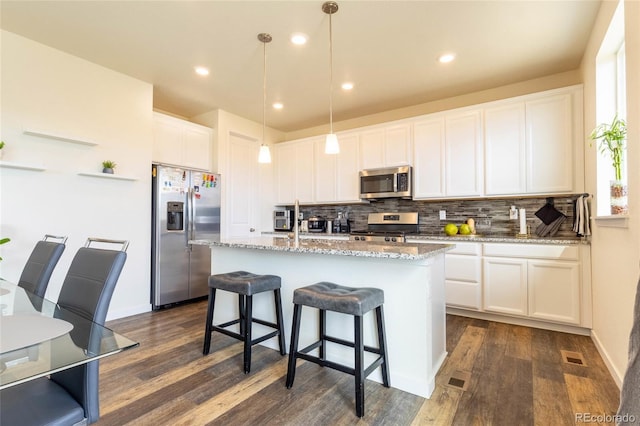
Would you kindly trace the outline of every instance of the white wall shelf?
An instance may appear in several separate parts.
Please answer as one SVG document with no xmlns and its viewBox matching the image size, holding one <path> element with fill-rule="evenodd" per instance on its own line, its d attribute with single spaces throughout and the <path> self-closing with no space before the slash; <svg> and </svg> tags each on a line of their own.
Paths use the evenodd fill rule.
<svg viewBox="0 0 640 426">
<path fill-rule="evenodd" d="M 9 168 L 26 170 L 37 171 L 42 171 L 46 170 L 46 169 L 40 166 L 30 165 L 4 161 L 0 161 L 0 168 Z"/>
<path fill-rule="evenodd" d="M 100 178 L 109 179 L 119 180 L 134 181 L 138 180 L 138 178 L 127 176 L 113 174 L 105 173 L 95 173 L 83 172 L 79 172 L 78 175 L 88 177 Z"/>
<path fill-rule="evenodd" d="M 81 139 L 80 139 L 66 135 L 58 134 L 46 131 L 38 130 L 29 128 L 25 128 L 23 131 L 24 134 L 40 137 L 57 140 L 70 143 L 89 146 L 96 146 L 99 144 L 97 142 Z"/>
</svg>

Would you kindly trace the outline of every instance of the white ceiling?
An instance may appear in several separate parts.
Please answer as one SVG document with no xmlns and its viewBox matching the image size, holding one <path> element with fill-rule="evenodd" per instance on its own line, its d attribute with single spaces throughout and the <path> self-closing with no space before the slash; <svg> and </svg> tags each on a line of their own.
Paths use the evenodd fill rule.
<svg viewBox="0 0 640 426">
<path fill-rule="evenodd" d="M 256 39 L 259 33 L 267 31 L 274 39 L 267 46 L 267 126 L 287 132 L 329 123 L 329 17 L 320 9 L 324 1 L 26 1 L 1 0 L 1 28 L 150 83 L 154 85 L 154 108 L 189 118 L 218 108 L 262 123 L 263 44 Z M 510 0 L 440 1 L 356 1 L 338 0 L 339 10 L 333 17 L 334 122 L 576 69 L 579 65 L 601 0 L 525 1 Z M 306 46 L 294 46 L 288 39 L 296 31 L 310 36 Z M 452 51 L 458 58 L 447 66 L 436 62 L 439 54 Z M 204 78 L 194 74 L 196 64 L 210 68 L 211 74 Z M 352 80 L 356 87 L 349 93 L 342 92 L 339 83 Z M 277 111 L 269 107 L 274 100 L 284 103 L 284 109 Z"/>
</svg>

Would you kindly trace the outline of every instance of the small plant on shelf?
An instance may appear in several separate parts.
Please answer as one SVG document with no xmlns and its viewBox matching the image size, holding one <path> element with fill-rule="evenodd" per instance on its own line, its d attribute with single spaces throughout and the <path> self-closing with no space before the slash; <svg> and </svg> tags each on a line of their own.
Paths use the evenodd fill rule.
<svg viewBox="0 0 640 426">
<path fill-rule="evenodd" d="M 102 162 L 103 169 L 103 173 L 107 173 L 112 174 L 114 173 L 114 170 L 117 164 L 114 162 L 110 160 L 106 160 Z"/>
<path fill-rule="evenodd" d="M 4 141 L 0 141 L 0 160 L 2 157 L 3 149 L 5 145 L 5 142 Z"/>
</svg>

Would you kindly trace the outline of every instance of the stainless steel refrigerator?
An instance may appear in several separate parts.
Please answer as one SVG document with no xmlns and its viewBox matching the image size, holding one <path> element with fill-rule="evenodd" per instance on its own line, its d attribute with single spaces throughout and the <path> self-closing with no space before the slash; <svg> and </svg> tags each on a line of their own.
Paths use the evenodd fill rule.
<svg viewBox="0 0 640 426">
<path fill-rule="evenodd" d="M 207 295 L 211 261 L 209 246 L 189 245 L 188 240 L 204 239 L 209 240 L 220 240 L 220 175 L 205 172 L 166 166 L 152 165 L 152 223 L 151 302 L 154 310 L 174 304 Z"/>
</svg>

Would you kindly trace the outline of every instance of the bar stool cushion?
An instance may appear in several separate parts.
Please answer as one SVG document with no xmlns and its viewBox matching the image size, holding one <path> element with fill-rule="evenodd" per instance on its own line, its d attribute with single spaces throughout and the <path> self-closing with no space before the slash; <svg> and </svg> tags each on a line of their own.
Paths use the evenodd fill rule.
<svg viewBox="0 0 640 426">
<path fill-rule="evenodd" d="M 329 282 L 321 282 L 294 290 L 293 303 L 314 307 L 318 309 L 338 312 L 351 315 L 361 316 L 384 303 L 384 294 L 383 290 L 376 288 L 355 288 L 342 286 Z"/>
<path fill-rule="evenodd" d="M 249 296 L 263 292 L 275 290 L 281 288 L 281 277 L 273 275 L 259 275 L 244 271 L 236 271 L 234 272 L 211 275 L 208 281 L 209 287 Z"/>
</svg>

